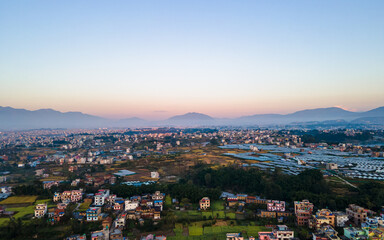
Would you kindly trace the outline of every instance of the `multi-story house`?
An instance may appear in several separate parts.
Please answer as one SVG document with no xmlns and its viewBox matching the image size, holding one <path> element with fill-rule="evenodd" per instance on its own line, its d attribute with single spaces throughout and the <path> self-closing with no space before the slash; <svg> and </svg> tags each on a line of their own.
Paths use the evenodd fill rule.
<svg viewBox="0 0 384 240">
<path fill-rule="evenodd" d="M 322 209 L 322 210 L 317 211 L 315 215 L 312 215 L 312 217 L 309 222 L 309 227 L 315 229 L 319 229 L 323 226 L 325 225 L 329 225 L 333 227 L 335 227 L 335 215 L 330 210 L 326 209 Z"/>
<path fill-rule="evenodd" d="M 328 225 L 324 225 L 318 229 L 317 230 L 316 232 L 312 233 L 312 239 L 315 240 L 341 240 L 341 239 L 338 235 L 338 233 L 332 226 Z"/>
<path fill-rule="evenodd" d="M 314 205 L 307 200 L 302 200 L 304 201 L 295 201 L 294 203 L 296 219 L 296 222 L 298 226 L 307 226 L 309 225 L 309 221 L 311 217 L 313 211 Z"/>
<path fill-rule="evenodd" d="M 57 192 L 55 192 L 53 197 L 53 201 L 56 202 L 60 201 L 61 197 L 61 194 Z"/>
<path fill-rule="evenodd" d="M 272 200 L 268 200 L 267 203 L 267 210 L 270 211 L 277 211 L 284 212 L 285 210 L 285 201 Z"/>
<path fill-rule="evenodd" d="M 107 237 L 104 231 L 102 230 L 98 230 L 100 231 L 91 232 L 91 240 L 103 240 L 107 239 Z"/>
<path fill-rule="evenodd" d="M 111 194 L 111 196 L 110 194 L 106 200 L 108 204 L 113 205 L 114 205 L 116 197 L 118 197 L 114 194 Z"/>
<path fill-rule="evenodd" d="M 268 232 L 259 232 L 259 240 L 289 240 L 294 238 L 294 231 L 290 230 L 286 225 L 277 225 L 275 229 L 272 230 L 274 231 Z"/>
<path fill-rule="evenodd" d="M 108 197 L 110 193 L 110 191 L 108 190 L 101 189 L 98 191 L 99 192 L 95 194 L 94 199 L 94 204 L 97 206 L 103 206 L 105 204 L 107 196 Z"/>
<path fill-rule="evenodd" d="M 351 227 L 347 227 L 345 228 L 344 229 L 344 236 L 349 239 L 356 240 L 364 239 L 368 239 L 368 233 L 364 230 L 360 228 Z"/>
<path fill-rule="evenodd" d="M 61 195 L 61 201 L 64 202 L 71 202 L 71 195 L 72 195 L 71 191 L 64 191 Z"/>
<path fill-rule="evenodd" d="M 258 196 L 247 196 L 246 201 L 246 203 L 262 204 L 266 204 L 267 199 L 266 201 L 266 199 L 262 199 Z"/>
<path fill-rule="evenodd" d="M 126 202 L 122 199 L 116 199 L 113 205 L 113 209 L 116 211 L 119 211 L 124 209 L 124 202 Z"/>
<path fill-rule="evenodd" d="M 163 200 L 154 200 L 153 203 L 154 208 L 155 207 L 159 207 L 161 212 L 163 209 Z"/>
<path fill-rule="evenodd" d="M 345 227 L 346 222 L 349 220 L 348 216 L 345 212 L 337 211 L 338 212 L 334 212 L 335 218 L 335 225 L 338 227 Z"/>
<path fill-rule="evenodd" d="M 367 215 L 374 212 L 354 204 L 350 204 L 348 208 L 346 209 L 346 213 L 351 221 L 352 221 L 357 225 L 355 226 L 359 226 L 367 220 L 365 219 L 369 216 Z"/>
<path fill-rule="evenodd" d="M 124 228 L 126 221 L 126 214 L 124 213 L 120 215 L 115 219 L 114 223 L 114 227 L 117 228 Z"/>
<path fill-rule="evenodd" d="M 35 208 L 35 213 L 34 211 L 35 217 L 40 218 L 44 216 L 47 212 L 47 204 L 37 204 Z"/>
<path fill-rule="evenodd" d="M 71 193 L 71 202 L 77 202 L 81 201 L 82 197 L 82 191 L 80 190 L 72 190 Z"/>
<path fill-rule="evenodd" d="M 199 205 L 201 210 L 205 210 L 209 208 L 210 208 L 210 199 L 208 197 L 204 197 L 199 201 Z"/>
<path fill-rule="evenodd" d="M 277 226 L 274 231 L 278 240 L 286 240 L 293 239 L 294 237 L 294 231 L 290 230 L 286 225 L 277 225 Z"/>
<path fill-rule="evenodd" d="M 86 220 L 89 221 L 98 221 L 100 213 L 101 213 L 101 208 L 99 207 L 90 207 L 86 212 Z"/>
<path fill-rule="evenodd" d="M 134 210 L 139 206 L 139 202 L 137 201 L 125 200 L 125 211 Z"/>
<path fill-rule="evenodd" d="M 109 239 L 112 240 L 121 240 L 125 239 L 123 237 L 122 231 L 119 229 L 115 229 L 110 232 L 110 236 Z"/>
<path fill-rule="evenodd" d="M 159 191 L 156 191 L 152 196 L 152 200 L 163 200 L 165 198 L 164 194 Z"/>
</svg>

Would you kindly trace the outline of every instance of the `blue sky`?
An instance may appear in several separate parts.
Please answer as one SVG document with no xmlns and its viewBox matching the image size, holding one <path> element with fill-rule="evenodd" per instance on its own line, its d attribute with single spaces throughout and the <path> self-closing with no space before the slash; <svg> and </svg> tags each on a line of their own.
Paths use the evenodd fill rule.
<svg viewBox="0 0 384 240">
<path fill-rule="evenodd" d="M 261 113 L 286 113 L 306 108 L 337 106 L 352 110 L 364 110 L 384 105 L 384 1 L 285 1 L 147 1 L 0 1 L 0 105 L 31 109 L 52 108 L 62 111 L 77 111 L 110 117 L 122 117 L 137 116 L 151 118 L 161 118 L 190 111 L 201 112 L 219 117 L 227 117 Z"/>
</svg>

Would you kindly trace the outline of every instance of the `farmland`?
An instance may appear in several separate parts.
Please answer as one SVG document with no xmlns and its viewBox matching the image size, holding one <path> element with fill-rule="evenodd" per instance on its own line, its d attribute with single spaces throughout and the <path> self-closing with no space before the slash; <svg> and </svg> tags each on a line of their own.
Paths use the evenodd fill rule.
<svg viewBox="0 0 384 240">
<path fill-rule="evenodd" d="M 1 205 L 9 205 L 26 204 L 33 204 L 36 200 L 38 196 L 12 196 L 0 202 Z"/>
</svg>

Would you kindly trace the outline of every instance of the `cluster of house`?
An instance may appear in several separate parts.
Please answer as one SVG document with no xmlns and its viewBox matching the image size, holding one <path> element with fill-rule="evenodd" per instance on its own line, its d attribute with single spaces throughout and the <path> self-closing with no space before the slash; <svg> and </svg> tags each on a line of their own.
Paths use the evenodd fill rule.
<svg viewBox="0 0 384 240">
<path fill-rule="evenodd" d="M 147 194 L 140 196 L 133 196 L 128 199 L 119 198 L 115 195 L 111 194 L 109 190 L 100 189 L 94 196 L 94 204 L 86 212 L 86 221 L 98 221 L 102 219 L 103 215 L 101 212 L 101 207 L 105 205 L 105 209 L 112 209 L 118 212 L 122 212 L 116 220 L 114 226 L 119 227 L 124 226 L 127 219 L 139 220 L 139 222 L 144 221 L 144 219 L 149 219 L 158 220 L 161 218 L 160 214 L 163 209 L 163 205 L 165 194 L 161 193 L 157 191 L 153 194 Z"/>
<path fill-rule="evenodd" d="M 288 240 L 295 239 L 294 236 L 294 231 L 290 230 L 286 225 L 278 225 L 274 227 L 273 227 L 271 231 L 260 232 L 258 233 L 259 237 L 258 239 L 261 240 Z M 241 233 L 227 233 L 226 235 L 226 239 L 229 240 L 255 240 L 258 238 L 252 237 L 244 238 Z"/>
<path fill-rule="evenodd" d="M 258 196 L 250 196 L 246 194 L 233 194 L 226 192 L 222 192 L 221 198 L 226 201 L 227 207 L 238 207 L 237 212 L 243 212 L 243 207 L 247 204 L 262 204 L 266 205 L 266 209 L 259 209 L 256 215 L 262 218 L 277 218 L 279 222 L 283 222 L 286 218 L 293 215 L 293 213 L 286 210 L 286 205 L 285 201 L 273 200 L 269 200 L 261 198 Z"/>
<path fill-rule="evenodd" d="M 335 229 L 337 227 L 344 228 L 344 235 L 350 239 L 384 239 L 384 215 L 377 217 L 373 217 L 377 213 L 354 204 L 349 205 L 345 212 L 341 211 L 332 211 L 328 209 L 320 209 L 314 212 L 314 204 L 307 200 L 297 201 L 294 202 L 294 212 L 286 211 L 286 202 L 277 200 L 268 200 L 255 196 L 249 196 L 245 194 L 234 194 L 223 192 L 221 198 L 226 200 L 227 207 L 239 207 L 250 203 L 265 204 L 267 209 L 259 209 L 257 213 L 257 217 L 268 218 L 277 218 L 279 222 L 284 221 L 285 217 L 291 216 L 295 216 L 296 225 L 302 227 L 307 227 L 312 230 L 313 240 L 341 239 Z M 283 225 L 279 225 L 272 231 L 267 233 L 263 232 L 259 233 L 259 240 L 293 239 L 293 231 L 289 230 Z M 244 239 L 234 234 L 229 234 L 226 239 Z M 207 201 L 204 197 L 200 202 L 200 208 L 203 209 Z M 353 224 L 356 227 L 346 227 Z"/>
<path fill-rule="evenodd" d="M 72 202 L 75 203 L 75 202 L 79 202 L 82 200 L 83 192 L 82 190 L 73 190 L 71 191 L 65 191 L 61 193 L 57 192 L 54 194 L 53 199 L 54 202 L 58 202 L 56 206 L 57 207 L 49 208 L 48 207 L 46 203 L 37 204 L 35 207 L 34 215 L 36 218 L 40 218 L 46 216 L 47 214 L 48 218 L 48 221 L 53 222 L 59 222 L 61 219 L 65 214 L 65 210 L 68 204 Z"/>
<path fill-rule="evenodd" d="M 126 221 L 130 219 L 136 220 L 141 224 L 143 224 L 145 219 L 153 219 L 155 222 L 161 219 L 161 213 L 163 209 L 163 205 L 165 198 L 165 194 L 157 191 L 153 194 L 146 194 L 139 196 L 133 196 L 127 199 L 122 198 L 110 193 L 110 190 L 106 189 L 101 189 L 96 193 L 88 196 L 84 199 L 84 203 L 89 202 L 89 207 L 86 211 L 78 212 L 82 210 L 77 210 L 77 214 L 75 214 L 75 218 L 89 222 L 100 221 L 102 222 L 103 229 L 91 233 L 91 240 L 102 240 L 106 239 L 115 240 L 121 240 L 125 239 L 122 232 L 126 224 Z M 62 200 L 73 199 L 69 195 L 70 191 L 66 191 L 62 193 L 55 193 L 54 200 Z M 107 214 L 102 212 L 105 210 L 114 210 L 117 216 L 114 220 Z M 70 240 L 86 239 L 84 235 L 74 235 L 66 239 Z M 91 195 L 93 198 L 89 198 Z"/>
</svg>

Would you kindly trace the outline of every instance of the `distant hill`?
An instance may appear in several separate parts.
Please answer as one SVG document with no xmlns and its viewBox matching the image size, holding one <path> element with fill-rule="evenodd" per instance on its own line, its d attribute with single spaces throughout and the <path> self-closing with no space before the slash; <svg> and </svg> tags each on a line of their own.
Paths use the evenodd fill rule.
<svg viewBox="0 0 384 240">
<path fill-rule="evenodd" d="M 162 121 L 152 121 L 134 117 L 117 120 L 108 119 L 79 112 L 61 112 L 50 109 L 42 109 L 33 111 L 8 107 L 0 107 L 0 130 L 17 130 L 47 128 L 84 128 L 117 127 L 121 128 L 138 127 L 167 126 L 178 126 L 182 127 L 197 126 L 262 126 L 285 125 L 305 126 L 309 125 L 314 126 L 318 125 L 324 126 L 329 125 L 336 126 L 348 126 L 365 125 L 384 126 L 384 106 L 364 112 L 352 112 L 337 107 L 310 109 L 299 111 L 289 114 L 260 114 L 235 118 L 214 118 L 208 115 L 200 113 L 192 112 L 181 115 L 174 116 Z"/>
<path fill-rule="evenodd" d="M 174 116 L 162 122 L 160 122 L 160 124 L 171 125 L 179 125 L 183 126 L 188 125 L 186 126 L 205 125 L 210 125 L 215 124 L 215 119 L 210 116 L 204 114 L 193 112 L 192 112 L 181 115 Z"/>
<path fill-rule="evenodd" d="M 12 130 L 15 129 L 25 129 L 48 128 L 93 128 L 101 126 L 106 125 L 107 120 L 99 117 L 81 113 L 79 112 L 68 112 L 64 113 L 50 109 L 43 109 L 32 111 L 27 110 L 23 109 L 17 109 L 9 107 L 0 107 L 0 129 Z"/>
</svg>

